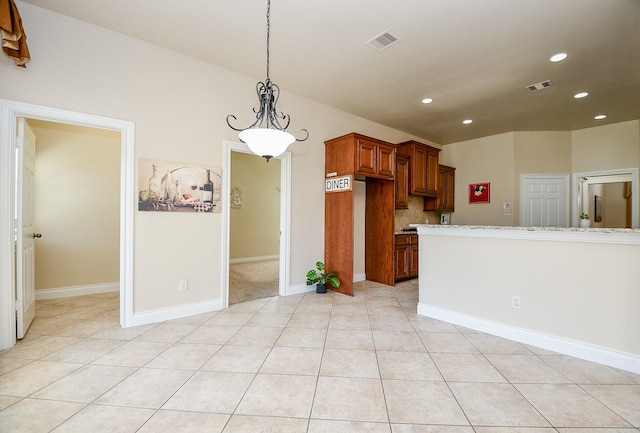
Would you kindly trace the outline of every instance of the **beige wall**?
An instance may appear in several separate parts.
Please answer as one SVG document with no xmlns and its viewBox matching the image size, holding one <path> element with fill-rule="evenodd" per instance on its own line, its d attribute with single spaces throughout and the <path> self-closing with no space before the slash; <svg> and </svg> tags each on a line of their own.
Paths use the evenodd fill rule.
<svg viewBox="0 0 640 433">
<path fill-rule="evenodd" d="M 640 355 L 640 318 L 636 308 L 640 303 L 640 294 L 637 283 L 640 279 L 640 246 L 544 240 L 505 239 L 455 236 L 420 235 L 420 304 L 496 324 L 503 324 L 525 332 L 529 330 L 542 334 L 599 346 L 631 354 Z M 521 310 L 511 308 L 511 299 L 513 295 L 521 297 Z M 588 232 L 575 234 L 588 236 Z"/>
<path fill-rule="evenodd" d="M 230 261 L 249 260 L 279 255 L 280 209 L 280 172 L 281 164 L 280 160 L 274 158 L 267 163 L 263 158 L 256 155 L 237 152 L 231 152 L 231 169 L 230 188 L 239 188 L 242 192 L 242 208 L 230 208 L 230 218 L 229 255 Z"/>
<path fill-rule="evenodd" d="M 640 167 L 640 120 L 625 122 L 573 131 L 572 136 L 572 172 L 580 172 L 598 171 Z"/>
<path fill-rule="evenodd" d="M 591 227 L 624 228 L 629 227 L 631 222 L 630 215 L 627 210 L 631 204 L 631 200 L 624 197 L 627 189 L 625 182 L 612 183 L 593 185 L 589 185 L 589 193 L 591 194 L 592 187 L 600 187 L 600 193 L 603 207 L 602 212 L 602 221 L 599 223 L 593 222 Z M 589 203 L 594 204 L 595 198 L 590 198 Z"/>
<path fill-rule="evenodd" d="M 65 288 L 105 283 L 119 283 L 120 134 L 109 131 L 37 121 L 28 121 L 37 137 L 36 153 L 35 202 L 35 228 L 44 236 L 36 242 L 35 273 L 36 290 Z"/>
<path fill-rule="evenodd" d="M 579 172 L 608 170 L 640 167 L 640 120 L 637 120 L 573 131 L 512 132 L 446 145 L 441 152 L 441 160 L 456 168 L 455 212 L 452 216 L 452 224 L 470 224 L 516 226 L 520 224 L 520 175 L 525 174 L 569 174 Z M 477 182 L 491 182 L 491 204 L 468 204 L 468 184 Z M 503 202 L 512 202 L 512 216 L 503 215 L 502 206 Z"/>
<path fill-rule="evenodd" d="M 451 224 L 510 225 L 517 225 L 513 215 L 507 216 L 503 215 L 502 202 L 513 202 L 516 191 L 516 186 L 513 181 L 514 177 L 514 133 L 507 133 L 468 141 L 446 145 L 441 153 L 444 161 L 456 168 L 455 199 L 455 211 L 451 217 Z M 490 203 L 469 204 L 468 195 L 469 184 L 490 182 Z"/>
<path fill-rule="evenodd" d="M 226 125 L 227 114 L 237 115 L 239 124 L 249 124 L 254 115 L 256 80 L 166 49 L 59 15 L 17 0 L 28 35 L 32 60 L 27 69 L 16 68 L 11 60 L 3 56 L 0 60 L 0 96 L 8 99 L 127 120 L 135 123 L 135 157 L 199 164 L 216 167 L 223 167 L 223 140 L 237 140 L 237 134 Z M 155 215 L 151 212 L 135 212 L 133 237 L 134 313 L 222 299 L 222 214 L 214 214 L 208 219 L 196 214 Z M 310 137 L 307 141 L 294 143 L 290 148 L 292 153 L 291 284 L 305 286 L 305 274 L 324 253 L 324 141 L 354 131 L 395 143 L 419 138 L 360 118 L 287 92 L 287 85 L 272 77 L 283 88 L 278 109 L 293 116 L 290 130 L 309 129 Z M 178 291 L 179 279 L 189 279 L 189 291 Z"/>
</svg>

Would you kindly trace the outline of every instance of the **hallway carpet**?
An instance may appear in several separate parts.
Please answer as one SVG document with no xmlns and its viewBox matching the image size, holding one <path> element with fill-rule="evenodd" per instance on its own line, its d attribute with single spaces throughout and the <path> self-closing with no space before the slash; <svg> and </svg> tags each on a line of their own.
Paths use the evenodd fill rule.
<svg viewBox="0 0 640 433">
<path fill-rule="evenodd" d="M 269 260 L 265 261 L 252 262 L 233 264 L 229 266 L 229 305 L 275 296 L 277 296 L 279 291 L 279 260 Z"/>
</svg>

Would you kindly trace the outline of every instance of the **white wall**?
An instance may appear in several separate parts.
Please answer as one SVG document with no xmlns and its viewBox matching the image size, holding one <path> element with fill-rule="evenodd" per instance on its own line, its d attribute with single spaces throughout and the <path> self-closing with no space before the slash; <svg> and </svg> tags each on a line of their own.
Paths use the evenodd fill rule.
<svg viewBox="0 0 640 433">
<path fill-rule="evenodd" d="M 223 140 L 237 140 L 237 134 L 226 125 L 227 114 L 235 114 L 241 123 L 251 121 L 255 104 L 255 80 L 177 53 L 33 6 L 18 0 L 17 4 L 27 31 L 32 60 L 25 69 L 15 67 L 12 60 L 0 56 L 0 97 L 7 99 L 88 113 L 135 122 L 135 157 L 222 167 Z M 206 219 L 196 214 L 168 214 L 159 219 L 151 212 L 136 212 L 134 224 L 134 313 L 221 299 L 222 215 L 217 213 Z M 279 83 L 283 89 L 279 109 L 292 115 L 292 132 L 304 127 L 310 131 L 310 138 L 305 142 L 292 144 L 291 285 L 304 284 L 306 271 L 323 255 L 324 214 L 323 210 L 324 178 L 324 141 L 354 131 L 395 143 L 418 138 L 334 109 L 286 92 L 286 83 Z M 178 291 L 178 279 L 189 279 L 189 291 Z"/>
</svg>

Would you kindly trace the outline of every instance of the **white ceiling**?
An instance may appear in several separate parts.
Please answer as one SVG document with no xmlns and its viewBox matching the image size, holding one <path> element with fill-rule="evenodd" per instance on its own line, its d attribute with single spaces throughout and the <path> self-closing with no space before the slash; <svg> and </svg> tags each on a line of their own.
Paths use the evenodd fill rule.
<svg viewBox="0 0 640 433">
<path fill-rule="evenodd" d="M 640 118 L 640 0 L 271 0 L 271 79 L 283 89 L 380 123 L 443 144 L 510 131 L 571 130 Z M 260 80 L 266 76 L 266 0 L 55 0 L 23 0 L 29 3 L 192 56 Z M 387 30 L 401 41 L 381 52 L 365 42 Z M 551 79 L 552 87 L 534 93 L 526 89 L 527 85 Z M 561 63 L 548 62 L 550 56 L 562 50 L 570 55 Z M 577 101 L 572 96 L 583 90 L 590 95 Z M 433 97 L 434 103 L 425 105 L 420 102 L 424 97 Z M 592 116 L 607 113 L 607 119 L 597 122 Z M 471 126 L 460 123 L 467 118 L 473 119 Z"/>
</svg>

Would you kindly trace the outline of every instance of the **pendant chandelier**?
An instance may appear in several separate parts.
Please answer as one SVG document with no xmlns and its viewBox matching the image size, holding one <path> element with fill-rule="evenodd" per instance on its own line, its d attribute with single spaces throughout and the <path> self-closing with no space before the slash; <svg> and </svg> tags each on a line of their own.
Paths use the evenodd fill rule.
<svg viewBox="0 0 640 433">
<path fill-rule="evenodd" d="M 270 0 L 267 0 L 267 12 L 266 16 L 267 24 L 266 67 L 266 78 L 264 82 L 257 82 L 256 90 L 260 106 L 253 109 L 256 114 L 256 121 L 246 128 L 237 128 L 231 125 L 230 118 L 237 120 L 235 115 L 227 115 L 227 123 L 230 128 L 239 132 L 238 136 L 241 141 L 247 144 L 250 150 L 254 153 L 265 158 L 267 162 L 272 158 L 278 156 L 286 151 L 287 147 L 295 141 L 305 141 L 309 135 L 307 129 L 302 129 L 306 134 L 304 138 L 298 139 L 286 130 L 290 122 L 290 115 L 277 112 L 276 105 L 278 101 L 280 90 L 278 86 L 270 80 L 269 73 L 270 15 Z"/>
</svg>

